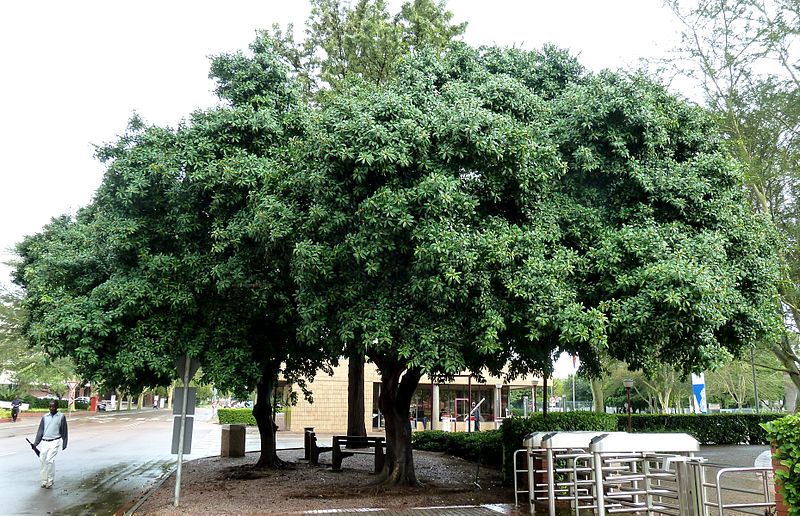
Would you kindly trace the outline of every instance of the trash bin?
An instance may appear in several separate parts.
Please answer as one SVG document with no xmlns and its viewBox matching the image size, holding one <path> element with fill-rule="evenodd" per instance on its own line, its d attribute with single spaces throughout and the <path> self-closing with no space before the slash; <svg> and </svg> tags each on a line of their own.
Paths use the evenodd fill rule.
<svg viewBox="0 0 800 516">
<path fill-rule="evenodd" d="M 245 452 L 246 425 L 231 424 L 222 426 L 221 441 L 221 457 L 243 457 Z"/>
<path fill-rule="evenodd" d="M 451 431 L 451 418 L 449 417 L 442 417 L 441 420 L 442 427 L 442 431 L 449 432 Z"/>
</svg>

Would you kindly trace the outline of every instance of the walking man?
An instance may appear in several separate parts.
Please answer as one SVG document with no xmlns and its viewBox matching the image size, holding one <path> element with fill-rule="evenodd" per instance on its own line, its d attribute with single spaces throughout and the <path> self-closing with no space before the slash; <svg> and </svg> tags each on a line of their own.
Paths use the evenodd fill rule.
<svg viewBox="0 0 800 516">
<path fill-rule="evenodd" d="M 20 401 L 18 396 L 16 396 L 14 400 L 11 403 L 11 408 L 12 422 L 16 422 L 18 418 L 19 413 L 22 402 Z"/>
<path fill-rule="evenodd" d="M 51 488 L 54 480 L 55 466 L 55 458 L 60 448 L 65 450 L 68 440 L 67 422 L 63 413 L 58 412 L 58 403 L 54 400 L 49 403 L 49 413 L 42 417 L 38 428 L 34 445 L 38 447 L 40 451 L 40 482 L 42 488 Z"/>
</svg>

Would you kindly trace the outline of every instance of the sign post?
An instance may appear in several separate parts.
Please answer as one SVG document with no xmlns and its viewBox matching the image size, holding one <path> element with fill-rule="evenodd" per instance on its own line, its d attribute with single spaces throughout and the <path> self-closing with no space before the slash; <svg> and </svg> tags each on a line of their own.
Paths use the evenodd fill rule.
<svg viewBox="0 0 800 516">
<path fill-rule="evenodd" d="M 692 374 L 693 407 L 694 414 L 706 414 L 708 411 L 704 373 Z"/>
<path fill-rule="evenodd" d="M 74 407 L 75 396 L 75 392 L 78 382 L 73 380 L 67 382 L 67 386 L 69 390 L 68 407 L 68 412 L 70 415 Z"/>
<path fill-rule="evenodd" d="M 189 382 L 196 372 L 199 367 L 199 363 L 196 359 L 192 359 L 187 352 L 187 354 L 177 359 L 175 364 L 179 374 L 183 380 L 183 393 L 180 405 L 180 412 L 179 419 L 173 426 L 173 443 L 175 440 L 174 431 L 178 428 L 177 465 L 174 501 L 175 508 L 179 506 L 183 454 L 185 445 L 188 444 L 189 450 L 191 445 L 191 432 L 186 443 L 186 431 L 192 427 L 193 417 L 188 426 L 186 417 L 189 398 L 190 395 Z M 192 414 L 194 414 L 194 408 L 192 405 Z M 176 404 L 173 410 L 177 410 Z"/>
</svg>

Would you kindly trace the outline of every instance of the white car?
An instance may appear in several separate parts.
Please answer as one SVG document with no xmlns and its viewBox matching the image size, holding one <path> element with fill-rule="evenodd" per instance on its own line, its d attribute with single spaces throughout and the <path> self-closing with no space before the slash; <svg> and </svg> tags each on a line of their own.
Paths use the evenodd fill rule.
<svg viewBox="0 0 800 516">
<path fill-rule="evenodd" d="M 73 401 L 77 402 L 75 403 L 80 402 L 88 404 L 90 403 L 90 398 L 85 396 L 81 396 L 83 397 L 78 397 Z"/>
</svg>

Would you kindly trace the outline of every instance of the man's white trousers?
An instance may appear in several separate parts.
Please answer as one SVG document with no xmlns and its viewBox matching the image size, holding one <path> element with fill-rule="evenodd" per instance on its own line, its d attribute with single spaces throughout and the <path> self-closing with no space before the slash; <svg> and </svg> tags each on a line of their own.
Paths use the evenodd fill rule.
<svg viewBox="0 0 800 516">
<path fill-rule="evenodd" d="M 46 441 L 42 440 L 38 446 L 40 453 L 40 481 L 42 486 L 48 488 L 52 486 L 54 481 L 55 467 L 55 458 L 62 445 L 62 441 L 60 438 L 52 441 Z"/>
</svg>

